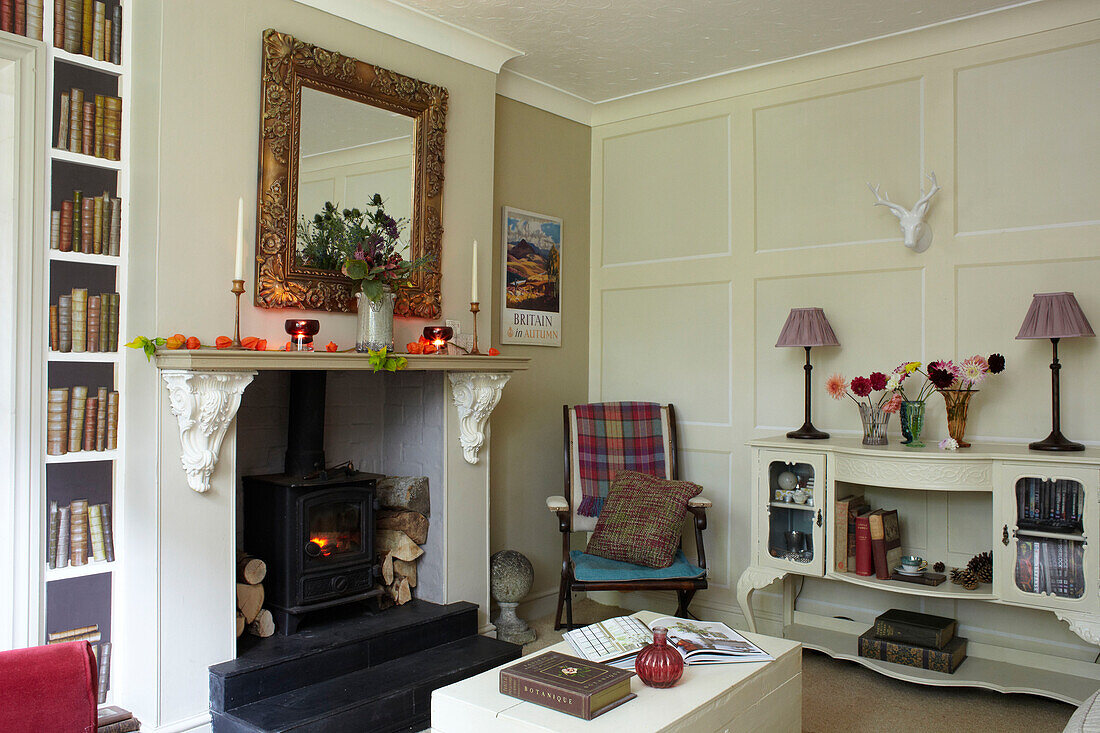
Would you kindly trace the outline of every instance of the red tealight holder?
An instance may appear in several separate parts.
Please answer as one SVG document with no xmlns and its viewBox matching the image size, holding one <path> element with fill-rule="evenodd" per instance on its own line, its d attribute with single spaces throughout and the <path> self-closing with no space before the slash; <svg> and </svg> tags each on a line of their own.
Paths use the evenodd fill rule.
<svg viewBox="0 0 1100 733">
<path fill-rule="evenodd" d="M 302 351 L 313 351 L 313 338 L 319 331 L 319 321 L 311 319 L 287 319 L 285 322 L 285 329 L 295 347 L 295 350 Z"/>
<path fill-rule="evenodd" d="M 448 342 L 453 338 L 454 332 L 452 327 L 446 326 L 429 326 L 424 328 L 423 332 L 424 338 L 428 340 L 437 349 L 437 353 L 441 353 Z"/>
</svg>

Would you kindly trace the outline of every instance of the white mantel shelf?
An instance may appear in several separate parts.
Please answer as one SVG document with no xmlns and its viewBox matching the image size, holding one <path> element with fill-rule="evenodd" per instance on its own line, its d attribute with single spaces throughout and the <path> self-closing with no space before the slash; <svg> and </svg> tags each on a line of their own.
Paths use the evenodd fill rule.
<svg viewBox="0 0 1100 733">
<path fill-rule="evenodd" d="M 157 368 L 196 371 L 230 370 L 234 371 L 267 370 L 373 370 L 367 355 L 355 352 L 323 352 L 224 350 L 205 348 L 193 350 L 170 350 L 158 349 L 154 357 Z M 502 372 L 522 371 L 529 368 L 530 357 L 394 354 L 408 359 L 407 371 Z"/>
<path fill-rule="evenodd" d="M 327 371 L 374 370 L 366 355 L 354 352 L 322 352 L 223 350 L 205 348 L 193 350 L 157 350 L 154 361 L 168 390 L 171 412 L 177 419 L 181 441 L 181 463 L 191 488 L 200 494 L 208 491 L 223 439 L 239 408 L 243 392 L 260 370 L 322 370 Z M 499 401 L 504 387 L 513 372 L 528 369 L 529 357 L 422 355 L 404 355 L 408 361 L 406 371 L 445 371 L 450 382 L 453 401 L 458 413 L 459 438 L 465 462 L 478 463 L 478 452 L 485 442 L 489 416 Z"/>
<path fill-rule="evenodd" d="M 901 444 L 900 439 L 891 435 L 889 444 L 882 446 L 864 446 L 860 435 L 846 436 L 836 436 L 821 440 L 809 440 L 789 439 L 784 436 L 774 436 L 752 439 L 746 442 L 749 447 L 773 448 L 784 450 L 825 450 L 829 452 L 872 458 L 959 461 L 983 461 L 998 460 L 1021 461 L 1036 461 L 1045 463 L 1100 464 L 1100 447 L 1089 446 L 1083 451 L 1055 452 L 1030 450 L 1027 443 L 1016 443 L 973 441 L 971 447 L 952 450 L 939 449 L 937 442 L 931 439 L 921 448 L 910 448 Z"/>
</svg>

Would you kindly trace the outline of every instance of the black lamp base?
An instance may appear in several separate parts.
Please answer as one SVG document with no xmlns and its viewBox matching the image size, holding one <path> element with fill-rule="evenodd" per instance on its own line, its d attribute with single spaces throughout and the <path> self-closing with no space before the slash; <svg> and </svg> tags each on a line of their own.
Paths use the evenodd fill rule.
<svg viewBox="0 0 1100 733">
<path fill-rule="evenodd" d="M 815 428 L 810 422 L 806 422 L 802 427 L 797 430 L 786 433 L 786 437 L 790 439 L 826 439 L 831 438 L 829 434 Z"/>
<path fill-rule="evenodd" d="M 1085 446 L 1080 443 L 1074 442 L 1068 439 L 1058 430 L 1053 430 L 1049 436 L 1041 441 L 1033 442 L 1029 444 L 1029 449 L 1041 451 L 1064 452 L 1081 451 L 1085 450 Z"/>
</svg>

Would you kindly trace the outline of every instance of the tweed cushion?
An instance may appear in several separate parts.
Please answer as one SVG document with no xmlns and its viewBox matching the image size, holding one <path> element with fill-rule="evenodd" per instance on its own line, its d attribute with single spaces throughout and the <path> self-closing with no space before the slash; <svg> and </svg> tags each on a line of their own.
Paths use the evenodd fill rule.
<svg viewBox="0 0 1100 733">
<path fill-rule="evenodd" d="M 620 470 L 615 476 L 606 501 L 586 550 L 587 554 L 654 568 L 666 568 L 672 564 L 679 542 L 688 500 L 702 492 L 702 487 L 690 482 L 668 480 L 629 470 Z"/>
</svg>

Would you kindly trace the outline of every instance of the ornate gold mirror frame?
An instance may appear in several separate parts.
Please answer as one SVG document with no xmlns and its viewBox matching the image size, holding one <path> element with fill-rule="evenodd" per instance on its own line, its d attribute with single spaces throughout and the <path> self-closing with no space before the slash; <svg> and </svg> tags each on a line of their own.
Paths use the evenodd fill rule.
<svg viewBox="0 0 1100 733">
<path fill-rule="evenodd" d="M 448 90 L 305 43 L 291 36 L 269 29 L 263 34 L 262 104 L 255 305 L 267 308 L 296 308 L 345 312 L 356 311 L 355 292 L 352 281 L 339 273 L 304 266 L 296 261 L 298 166 L 301 114 L 301 89 L 305 86 L 408 116 L 415 120 L 412 211 L 408 260 L 430 255 L 430 263 L 412 277 L 408 286 L 398 290 L 394 314 L 432 319 L 441 316 L 441 220 L 445 130 Z"/>
</svg>

